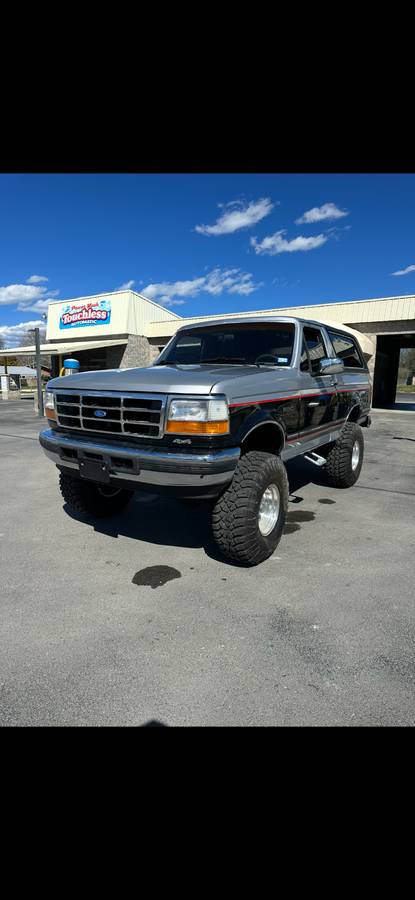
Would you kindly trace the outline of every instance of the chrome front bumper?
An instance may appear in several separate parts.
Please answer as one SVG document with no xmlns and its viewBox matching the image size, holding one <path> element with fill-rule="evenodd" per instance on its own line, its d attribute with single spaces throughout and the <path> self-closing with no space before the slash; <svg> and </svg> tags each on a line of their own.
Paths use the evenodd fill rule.
<svg viewBox="0 0 415 900">
<path fill-rule="evenodd" d="M 39 441 L 45 453 L 56 465 L 81 471 L 82 462 L 91 459 L 99 459 L 108 467 L 111 480 L 122 479 L 133 483 L 179 487 L 207 487 L 224 484 L 231 481 L 240 456 L 240 448 L 229 448 L 196 454 L 174 452 L 158 447 L 150 450 L 120 445 L 62 433 L 47 428 L 39 434 Z"/>
</svg>

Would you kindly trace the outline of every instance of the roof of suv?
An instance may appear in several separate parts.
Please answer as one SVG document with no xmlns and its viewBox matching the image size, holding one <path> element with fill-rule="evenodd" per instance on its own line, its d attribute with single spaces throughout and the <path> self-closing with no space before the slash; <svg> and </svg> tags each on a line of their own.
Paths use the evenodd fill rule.
<svg viewBox="0 0 415 900">
<path fill-rule="evenodd" d="M 253 316 L 217 319 L 213 321 L 195 323 L 184 325 L 177 329 L 176 334 L 180 333 L 183 330 L 204 329 L 225 325 L 247 324 L 276 323 L 280 322 L 293 324 L 298 323 L 319 327 L 323 326 L 332 330 L 346 334 L 351 334 L 358 342 L 364 354 L 369 357 L 373 355 L 375 351 L 375 346 L 372 340 L 365 334 L 335 321 L 307 319 L 302 317 L 278 316 L 273 316 Z"/>
<path fill-rule="evenodd" d="M 176 331 L 187 330 L 197 328 L 207 328 L 219 325 L 227 325 L 242 324 L 282 322 L 284 323 L 307 322 L 314 324 L 319 324 L 311 320 L 306 320 L 298 317 L 276 316 L 252 316 L 242 317 L 240 316 L 235 318 L 229 317 L 221 319 L 217 319 L 207 322 L 192 323 L 192 324 L 182 326 Z"/>
</svg>

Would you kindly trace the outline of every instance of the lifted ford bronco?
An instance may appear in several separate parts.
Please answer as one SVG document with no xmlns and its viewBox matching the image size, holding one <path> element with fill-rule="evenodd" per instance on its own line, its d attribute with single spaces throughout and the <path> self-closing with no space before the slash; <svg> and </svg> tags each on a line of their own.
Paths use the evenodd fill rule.
<svg viewBox="0 0 415 900">
<path fill-rule="evenodd" d="M 350 332 L 311 321 L 287 317 L 263 316 L 196 324 L 180 328 L 151 367 L 82 373 L 50 380 L 45 405 L 50 428 L 40 433 L 40 445 L 60 470 L 60 489 L 67 504 L 81 514 L 101 516 L 121 511 L 137 489 L 169 493 L 187 500 L 204 498 L 212 501 L 212 525 L 215 542 L 223 555 L 244 565 L 256 565 L 272 555 L 284 529 L 289 492 L 285 461 L 299 455 L 324 468 L 328 483 L 344 489 L 356 483 L 362 466 L 364 444 L 361 426 L 370 426 L 371 389 L 367 365 L 357 340 Z"/>
</svg>

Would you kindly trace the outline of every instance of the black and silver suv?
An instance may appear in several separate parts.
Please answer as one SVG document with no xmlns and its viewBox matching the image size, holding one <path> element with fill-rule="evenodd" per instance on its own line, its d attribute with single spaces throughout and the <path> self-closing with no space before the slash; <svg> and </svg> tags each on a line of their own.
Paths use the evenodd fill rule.
<svg viewBox="0 0 415 900">
<path fill-rule="evenodd" d="M 355 484 L 362 466 L 364 445 L 362 428 L 370 425 L 371 390 L 368 369 L 356 337 L 348 331 L 297 318 L 259 316 L 180 327 L 151 368 L 90 372 L 53 379 L 47 384 L 46 411 L 50 427 L 40 433 L 40 444 L 60 470 L 60 489 L 67 504 L 81 514 L 103 516 L 122 510 L 136 490 L 166 492 L 188 500 L 204 498 L 212 502 L 212 525 L 215 542 L 223 555 L 244 565 L 256 565 L 271 555 L 279 542 L 285 523 L 289 492 L 285 461 L 301 454 L 324 468 L 328 483 L 344 489 Z"/>
</svg>

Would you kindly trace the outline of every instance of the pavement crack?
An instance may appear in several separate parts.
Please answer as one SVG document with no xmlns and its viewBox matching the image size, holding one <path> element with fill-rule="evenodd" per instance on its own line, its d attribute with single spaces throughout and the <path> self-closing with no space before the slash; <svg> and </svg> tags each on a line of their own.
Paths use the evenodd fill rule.
<svg viewBox="0 0 415 900">
<path fill-rule="evenodd" d="M 411 492 L 388 489 L 368 486 L 357 484 L 354 487 L 359 489 L 376 491 L 380 492 L 384 492 L 402 495 L 409 496 L 415 496 L 415 492 Z"/>
<path fill-rule="evenodd" d="M 26 440 L 38 441 L 38 437 L 34 437 L 23 435 L 19 435 L 0 432 L 0 437 L 4 436 L 14 438 Z"/>
</svg>

